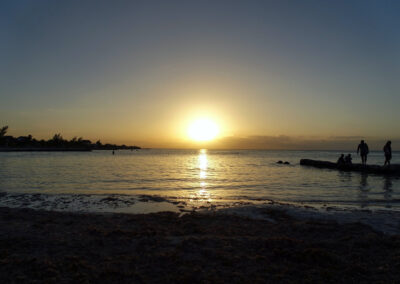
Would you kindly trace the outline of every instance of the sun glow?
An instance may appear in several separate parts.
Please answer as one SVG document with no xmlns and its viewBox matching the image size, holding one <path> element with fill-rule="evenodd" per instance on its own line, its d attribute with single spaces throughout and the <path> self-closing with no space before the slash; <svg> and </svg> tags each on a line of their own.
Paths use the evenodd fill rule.
<svg viewBox="0 0 400 284">
<path fill-rule="evenodd" d="M 215 138 L 219 133 L 219 128 L 217 124 L 211 120 L 207 119 L 198 119 L 189 125 L 188 132 L 188 136 L 192 139 L 196 141 L 209 141 Z"/>
</svg>

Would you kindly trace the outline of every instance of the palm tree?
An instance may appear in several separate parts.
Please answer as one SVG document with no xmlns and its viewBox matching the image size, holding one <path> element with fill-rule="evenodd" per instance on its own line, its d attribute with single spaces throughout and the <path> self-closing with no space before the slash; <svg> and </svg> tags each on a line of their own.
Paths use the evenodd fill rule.
<svg viewBox="0 0 400 284">
<path fill-rule="evenodd" d="M 7 126 L 2 126 L 4 127 L 0 128 L 0 138 L 3 138 L 7 132 L 9 127 Z"/>
<path fill-rule="evenodd" d="M 64 141 L 64 140 L 61 134 L 60 133 L 56 134 L 55 134 L 51 140 L 48 141 L 54 145 L 61 145 Z"/>
<path fill-rule="evenodd" d="M 0 143 L 1 145 L 8 144 L 5 142 L 5 138 L 4 138 L 7 132 L 8 128 L 8 126 L 2 126 L 4 127 L 0 128 Z"/>
</svg>

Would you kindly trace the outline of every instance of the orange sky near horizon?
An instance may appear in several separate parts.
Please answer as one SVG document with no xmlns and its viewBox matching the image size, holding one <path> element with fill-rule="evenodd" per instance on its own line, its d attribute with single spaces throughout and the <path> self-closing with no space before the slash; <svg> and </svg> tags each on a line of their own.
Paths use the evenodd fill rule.
<svg viewBox="0 0 400 284">
<path fill-rule="evenodd" d="M 112 143 L 134 144 L 145 147 L 169 148 L 272 149 L 351 149 L 363 137 L 377 149 L 387 140 L 400 141 L 399 83 L 400 5 L 395 0 L 383 4 L 373 1 L 334 1 L 322 4 L 318 1 L 292 1 L 244 1 L 233 4 L 229 1 L 150 1 L 96 1 L 96 6 L 84 1 L 64 1 L 56 3 L 38 0 L 1 4 L 4 15 L 0 20 L 0 124 L 10 126 L 10 134 L 15 136 L 31 134 L 35 137 L 47 139 L 60 132 L 67 140 L 75 136 Z M 188 136 L 188 127 L 195 119 L 210 119 L 218 125 L 219 133 L 213 141 L 196 142 Z"/>
</svg>

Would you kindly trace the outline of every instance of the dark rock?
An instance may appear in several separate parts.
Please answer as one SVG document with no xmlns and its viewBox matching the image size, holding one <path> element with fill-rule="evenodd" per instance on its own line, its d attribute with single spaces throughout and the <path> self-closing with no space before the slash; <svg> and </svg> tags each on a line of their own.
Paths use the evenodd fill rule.
<svg viewBox="0 0 400 284">
<path fill-rule="evenodd" d="M 101 202 L 113 202 L 118 201 L 118 199 L 113 197 L 106 197 L 108 198 L 104 198 L 99 201 Z"/>
<path fill-rule="evenodd" d="M 141 195 L 139 201 L 144 202 L 152 201 L 153 202 L 162 202 L 166 201 L 166 199 L 159 196 L 146 195 L 142 195 L 142 197 Z"/>
<path fill-rule="evenodd" d="M 280 160 L 276 163 L 279 164 L 283 164 L 283 161 Z"/>
</svg>

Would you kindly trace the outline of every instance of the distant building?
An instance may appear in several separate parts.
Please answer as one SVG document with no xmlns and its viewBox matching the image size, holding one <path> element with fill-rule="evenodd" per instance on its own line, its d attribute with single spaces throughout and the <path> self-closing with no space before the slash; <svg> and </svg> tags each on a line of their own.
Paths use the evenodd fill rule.
<svg viewBox="0 0 400 284">
<path fill-rule="evenodd" d="M 82 145 L 89 146 L 93 143 L 89 140 L 83 140 L 81 141 Z"/>
<path fill-rule="evenodd" d="M 31 141 L 31 137 L 27 136 L 19 136 L 17 139 L 17 140 L 19 143 L 23 143 L 30 142 Z"/>
</svg>

